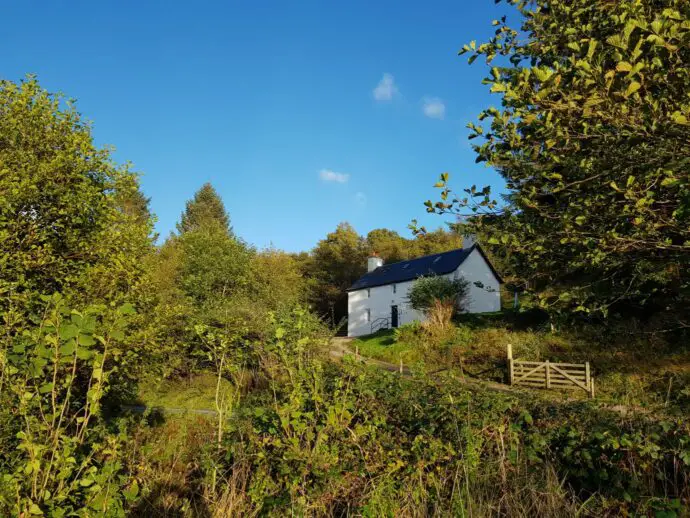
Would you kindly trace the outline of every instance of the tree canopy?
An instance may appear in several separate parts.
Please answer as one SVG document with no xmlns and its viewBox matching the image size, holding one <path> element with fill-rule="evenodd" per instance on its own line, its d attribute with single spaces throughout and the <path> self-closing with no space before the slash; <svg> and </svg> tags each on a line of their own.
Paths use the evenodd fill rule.
<svg viewBox="0 0 690 518">
<path fill-rule="evenodd" d="M 22 312 L 21 308 L 36 301 L 38 296 L 58 291 L 73 298 L 82 299 L 87 291 L 91 301 L 112 301 L 131 291 L 142 277 L 142 256 L 150 252 L 152 224 L 146 200 L 140 192 L 136 175 L 112 161 L 109 149 L 95 147 L 89 125 L 76 110 L 74 103 L 44 90 L 34 78 L 30 77 L 19 83 L 0 81 L 0 269 L 0 313 L 10 309 Z M 130 205 L 136 199 L 136 211 Z"/>
<path fill-rule="evenodd" d="M 334 232 L 329 233 L 326 238 L 320 241 L 312 252 L 311 276 L 314 280 L 312 297 L 318 310 L 321 314 L 338 322 L 347 315 L 347 295 L 345 291 L 353 283 L 366 272 L 366 261 L 368 252 L 365 241 L 349 223 L 340 223 Z"/>
<path fill-rule="evenodd" d="M 408 294 L 408 299 L 411 307 L 418 311 L 427 312 L 433 308 L 436 302 L 451 306 L 457 309 L 462 309 L 466 302 L 467 297 L 469 293 L 469 283 L 463 279 L 452 279 L 442 276 L 427 276 L 415 280 Z"/>
<path fill-rule="evenodd" d="M 505 180 L 508 194 L 501 199 L 492 196 L 489 188 L 468 187 L 462 196 L 451 191 L 446 173 L 440 178 L 441 202 L 427 202 L 428 211 L 469 215 L 469 222 L 493 244 L 510 250 L 512 268 L 523 284 L 534 292 L 543 307 L 607 314 L 612 308 L 687 309 L 690 298 L 690 174 L 690 97 L 690 4 L 683 0 L 620 2 L 592 2 L 588 0 L 512 1 L 523 19 L 519 30 L 509 27 L 505 18 L 495 21 L 495 36 L 485 43 L 464 45 L 461 54 L 469 53 L 471 62 L 482 56 L 490 67 L 485 82 L 501 99 L 501 107 L 483 110 L 478 124 L 470 124 L 478 161 L 495 168 Z"/>
<path fill-rule="evenodd" d="M 366 244 L 370 253 L 376 253 L 384 259 L 386 263 L 391 263 L 447 251 L 462 247 L 462 236 L 452 229 L 448 230 L 442 228 L 419 235 L 415 238 L 405 238 L 395 231 L 383 228 L 379 228 L 369 232 L 366 237 Z"/>
<path fill-rule="evenodd" d="M 192 199 L 186 202 L 186 207 L 177 226 L 178 233 L 183 233 L 198 229 L 202 227 L 207 227 L 211 224 L 216 224 L 231 234 L 230 220 L 222 200 L 212 185 L 207 182 L 197 191 Z"/>
</svg>

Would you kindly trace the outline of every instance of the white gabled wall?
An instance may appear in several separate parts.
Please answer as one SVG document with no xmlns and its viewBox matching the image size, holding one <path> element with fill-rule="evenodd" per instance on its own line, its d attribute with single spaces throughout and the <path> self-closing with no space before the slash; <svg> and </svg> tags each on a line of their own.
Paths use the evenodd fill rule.
<svg viewBox="0 0 690 518">
<path fill-rule="evenodd" d="M 500 294 L 500 283 L 480 252 L 475 248 L 455 272 L 454 277 L 464 277 L 470 284 L 470 289 L 468 303 L 466 310 L 469 313 L 480 313 L 500 311 L 501 307 Z M 478 281 L 482 283 L 483 287 L 477 287 L 474 283 Z"/>
<path fill-rule="evenodd" d="M 398 305 L 399 325 L 417 320 L 421 321 L 425 318 L 421 313 L 411 308 L 407 300 L 408 293 L 414 281 L 397 283 L 394 293 L 392 284 L 370 288 L 370 297 L 367 293 L 367 289 L 352 291 L 348 293 L 348 336 L 360 336 L 370 334 L 371 330 L 371 324 L 379 318 L 384 317 L 391 319 L 391 306 Z M 460 275 L 470 282 L 470 290 L 467 310 L 471 313 L 500 311 L 500 284 L 479 251 L 475 249 L 465 260 L 456 271 L 445 276 L 449 278 L 456 278 Z M 481 289 L 473 284 L 478 281 L 485 285 Z M 367 321 L 367 308 L 371 313 L 371 321 Z"/>
</svg>

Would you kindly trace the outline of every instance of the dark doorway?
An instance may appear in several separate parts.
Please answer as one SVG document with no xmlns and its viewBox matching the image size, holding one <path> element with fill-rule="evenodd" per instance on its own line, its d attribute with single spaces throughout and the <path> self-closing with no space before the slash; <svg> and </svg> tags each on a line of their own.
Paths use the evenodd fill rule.
<svg viewBox="0 0 690 518">
<path fill-rule="evenodd" d="M 399 324 L 399 320 L 398 307 L 397 305 L 392 305 L 391 308 L 391 327 L 393 328 L 397 328 Z"/>
</svg>

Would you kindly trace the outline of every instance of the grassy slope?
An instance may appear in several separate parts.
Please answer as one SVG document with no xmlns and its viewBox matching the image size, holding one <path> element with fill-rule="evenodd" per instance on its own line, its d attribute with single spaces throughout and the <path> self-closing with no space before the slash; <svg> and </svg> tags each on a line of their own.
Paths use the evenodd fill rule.
<svg viewBox="0 0 690 518">
<path fill-rule="evenodd" d="M 393 330 L 382 330 L 374 334 L 362 337 L 356 340 L 353 344 L 353 348 L 358 346 L 360 355 L 392 363 L 397 363 L 402 357 L 403 363 L 408 364 L 414 363 L 420 359 L 418 351 L 409 344 L 394 341 L 394 334 Z"/>
<path fill-rule="evenodd" d="M 216 377 L 210 373 L 201 373 L 182 379 L 158 380 L 147 380 L 142 382 L 139 387 L 139 401 L 146 406 L 204 410 L 215 410 L 215 403 Z M 229 389 L 232 385 L 226 380 L 222 380 L 221 385 L 222 389 Z"/>
<path fill-rule="evenodd" d="M 658 407 L 662 406 L 680 410 L 690 408 L 690 347 L 667 342 L 664 334 L 655 335 L 640 329 L 627 327 L 623 329 L 590 327 L 576 330 L 522 329 L 510 322 L 501 319 L 500 315 L 489 315 L 488 319 L 468 318 L 459 323 L 454 336 L 446 345 L 444 355 L 447 366 L 462 367 L 464 373 L 477 378 L 501 382 L 505 381 L 506 345 L 511 342 L 515 359 L 542 361 L 582 362 L 589 361 L 596 379 L 598 397 L 616 404 Z M 353 343 L 362 355 L 394 363 L 402 359 L 405 364 L 412 365 L 424 358 L 418 346 L 394 341 L 394 331 L 386 330 L 361 338 Z"/>
</svg>

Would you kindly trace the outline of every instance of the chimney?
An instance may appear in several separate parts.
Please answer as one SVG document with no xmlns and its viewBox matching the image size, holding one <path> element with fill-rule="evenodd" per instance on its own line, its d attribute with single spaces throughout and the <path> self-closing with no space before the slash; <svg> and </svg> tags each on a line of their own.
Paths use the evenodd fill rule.
<svg viewBox="0 0 690 518">
<path fill-rule="evenodd" d="M 475 245 L 476 243 L 476 235 L 472 233 L 465 233 L 467 234 L 463 234 L 463 249 L 468 249 Z"/>
<path fill-rule="evenodd" d="M 378 256 L 376 252 L 373 252 L 369 258 L 367 260 L 367 271 L 370 272 L 383 265 L 383 259 Z"/>
</svg>

